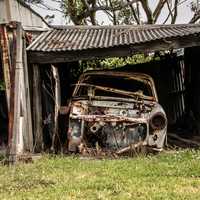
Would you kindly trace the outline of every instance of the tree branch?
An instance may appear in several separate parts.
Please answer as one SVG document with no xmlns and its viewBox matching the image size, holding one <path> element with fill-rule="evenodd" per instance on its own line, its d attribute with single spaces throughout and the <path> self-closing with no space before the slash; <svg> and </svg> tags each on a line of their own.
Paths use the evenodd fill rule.
<svg viewBox="0 0 200 200">
<path fill-rule="evenodd" d="M 154 20 L 154 24 L 155 23 L 160 15 L 161 12 L 166 2 L 168 2 L 168 0 L 160 0 L 157 5 L 153 13 Z"/>
<path fill-rule="evenodd" d="M 91 7 L 90 4 L 86 1 L 88 0 L 81 0 L 81 1 L 87 10 L 89 16 L 91 21 L 92 25 L 96 25 L 96 22 L 95 17 L 96 11 L 91 11 L 90 7 L 91 8 L 93 8 L 96 4 L 96 0 L 91 1 Z"/>
<path fill-rule="evenodd" d="M 132 4 L 130 5 L 129 6 L 132 12 L 133 16 L 135 20 L 138 25 L 140 24 L 140 20 L 137 15 L 135 11 L 135 9 Z M 128 4 L 130 1 L 131 0 L 127 0 Z"/>
<path fill-rule="evenodd" d="M 116 11 L 112 11 L 112 16 L 111 14 L 112 18 L 113 25 L 117 25 L 117 20 Z M 109 0 L 109 3 L 113 10 L 113 5 L 111 0 Z M 107 10 L 107 12 L 108 12 L 108 11 Z"/>
<path fill-rule="evenodd" d="M 148 3 L 148 0 L 140 0 L 141 3 L 147 17 L 147 23 L 149 24 L 153 24 L 154 23 L 152 11 L 151 10 Z"/>
<path fill-rule="evenodd" d="M 164 20 L 163 24 L 165 24 L 168 20 L 171 15 L 170 11 L 169 12 L 169 13 L 165 20 Z M 177 7 L 188 1 L 189 0 L 184 0 L 180 2 L 177 4 Z M 171 8 L 171 12 L 174 12 L 175 8 L 173 8 L 172 10 Z"/>
<path fill-rule="evenodd" d="M 178 12 L 178 6 L 179 0 L 175 0 L 174 5 L 174 12 L 171 22 L 171 24 L 175 24 Z"/>
<path fill-rule="evenodd" d="M 200 19 L 200 10 L 196 12 L 195 13 L 192 18 L 189 22 L 191 25 L 191 23 L 195 23 L 196 21 Z"/>
<path fill-rule="evenodd" d="M 46 4 L 42 2 L 41 2 L 37 4 L 33 4 L 39 8 L 45 9 L 46 10 L 59 12 L 63 14 L 64 12 L 62 10 L 55 8 L 52 7 L 47 5 L 48 4 Z"/>
<path fill-rule="evenodd" d="M 119 5 L 111 8 L 110 6 L 106 5 L 105 6 L 103 5 L 96 6 L 96 4 L 92 9 L 90 6 L 90 11 L 101 11 L 105 10 L 112 11 L 117 11 L 122 9 L 130 5 L 132 5 L 132 4 L 137 2 L 141 0 L 131 0 L 130 2 L 124 3 L 119 3 Z"/>
<path fill-rule="evenodd" d="M 172 20 L 173 17 L 173 13 L 172 8 L 171 8 L 168 0 L 167 1 L 167 6 L 169 13 L 169 17 L 170 15 Z M 173 10 L 174 10 L 174 9 L 173 8 Z"/>
</svg>

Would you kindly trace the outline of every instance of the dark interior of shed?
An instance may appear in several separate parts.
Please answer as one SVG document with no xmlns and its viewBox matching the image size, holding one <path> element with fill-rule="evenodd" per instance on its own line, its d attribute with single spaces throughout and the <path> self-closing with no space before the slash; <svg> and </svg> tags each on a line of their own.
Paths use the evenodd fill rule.
<svg viewBox="0 0 200 200">
<path fill-rule="evenodd" d="M 6 146 L 7 148 L 8 140 L 8 115 L 6 99 L 6 95 L 4 85 L 3 73 L 1 57 L 0 60 L 0 150 L 5 150 Z"/>
<path fill-rule="evenodd" d="M 116 69 L 115 70 L 134 72 L 140 72 L 148 74 L 153 77 L 157 91 L 160 104 L 163 106 L 168 118 L 168 140 L 171 146 L 190 147 L 197 147 L 200 140 L 200 135 L 199 133 L 200 127 L 199 123 L 200 119 L 200 95 L 198 86 L 200 81 L 200 70 L 195 62 L 197 60 L 199 52 L 199 48 L 191 48 L 185 50 L 185 55 L 177 57 L 176 54 L 168 54 L 162 57 L 158 60 L 152 61 L 148 63 L 133 65 L 128 65 L 124 67 Z M 55 81 L 52 72 L 51 65 L 40 65 L 41 81 L 42 106 L 43 134 L 44 150 L 49 150 L 52 146 L 52 140 L 54 132 L 55 120 L 54 122 L 55 104 L 54 98 L 55 96 Z M 72 85 L 76 83 L 78 77 L 81 73 L 78 62 L 71 63 L 59 63 L 54 65 L 58 70 L 60 84 L 61 106 L 67 106 L 73 90 Z M 67 134 L 68 116 L 60 114 L 59 117 L 59 130 L 53 145 L 55 146 L 56 151 L 60 151 L 62 147 L 67 145 Z"/>
</svg>

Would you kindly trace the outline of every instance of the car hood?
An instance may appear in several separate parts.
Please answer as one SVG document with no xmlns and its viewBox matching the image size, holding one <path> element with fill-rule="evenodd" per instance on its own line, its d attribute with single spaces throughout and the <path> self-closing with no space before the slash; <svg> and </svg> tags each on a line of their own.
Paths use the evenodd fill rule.
<svg viewBox="0 0 200 200">
<path fill-rule="evenodd" d="M 100 98 L 102 99 L 78 100 L 72 101 L 71 106 L 71 110 L 70 115 L 73 116 L 81 117 L 85 116 L 92 117 L 90 116 L 101 117 L 112 117 L 131 118 L 149 118 L 152 114 L 158 111 L 164 112 L 161 106 L 155 101 L 146 101 L 142 100 L 136 101 L 131 99 L 127 99 L 123 101 L 123 99 L 107 98 Z"/>
</svg>

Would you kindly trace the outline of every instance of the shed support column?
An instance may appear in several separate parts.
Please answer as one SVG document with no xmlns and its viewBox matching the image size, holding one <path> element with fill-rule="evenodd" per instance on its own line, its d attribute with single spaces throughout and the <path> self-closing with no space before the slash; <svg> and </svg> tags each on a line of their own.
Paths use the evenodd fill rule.
<svg viewBox="0 0 200 200">
<path fill-rule="evenodd" d="M 34 143 L 34 151 L 37 152 L 41 152 L 43 149 L 43 138 L 42 121 L 42 105 L 41 94 L 40 73 L 39 66 L 37 65 L 33 65 L 33 117 L 34 135 L 35 140 Z"/>
<path fill-rule="evenodd" d="M 14 73 L 12 73 L 12 78 L 13 82 L 12 83 L 10 99 L 9 122 L 10 135 L 13 136 L 9 139 L 11 140 L 9 144 L 9 161 L 12 162 L 16 162 L 16 157 L 21 154 L 22 154 L 24 149 L 23 150 L 24 144 L 23 137 L 26 130 L 24 127 L 25 123 L 24 118 L 24 109 L 22 109 L 24 102 L 22 98 L 24 94 L 23 70 L 22 50 L 23 44 L 22 33 L 22 29 L 21 24 L 18 23 L 16 29 L 17 29 L 16 34 L 16 63 L 13 67 Z"/>
<path fill-rule="evenodd" d="M 23 56 L 24 74 L 23 72 L 24 90 L 23 100 L 25 104 L 26 105 L 24 105 L 26 109 L 24 115 L 25 113 L 25 120 L 26 118 L 25 124 L 24 143 L 24 147 L 26 151 L 32 152 L 33 150 L 33 138 L 32 121 L 31 111 L 30 94 L 29 78 L 28 67 L 27 60 L 26 47 L 25 43 L 26 44 L 25 38 L 24 36 L 23 45 Z"/>
<path fill-rule="evenodd" d="M 55 107 L 54 124 L 55 124 L 54 127 L 52 142 L 52 146 L 51 148 L 54 152 L 55 150 L 55 140 L 57 139 L 61 145 L 61 143 L 59 135 L 58 118 L 60 106 L 61 106 L 61 97 L 60 86 L 60 82 L 58 70 L 55 66 L 51 65 L 52 71 L 53 71 L 53 75 L 55 82 Z"/>
</svg>

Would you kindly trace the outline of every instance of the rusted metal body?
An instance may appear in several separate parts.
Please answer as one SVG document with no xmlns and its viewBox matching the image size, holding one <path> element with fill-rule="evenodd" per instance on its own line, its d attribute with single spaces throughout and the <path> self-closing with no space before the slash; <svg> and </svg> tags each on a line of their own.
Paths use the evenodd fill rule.
<svg viewBox="0 0 200 200">
<path fill-rule="evenodd" d="M 93 152 L 113 152 L 116 154 L 122 154 L 138 147 L 147 146 L 158 151 L 162 150 L 166 136 L 167 126 L 167 120 L 165 112 L 159 104 L 153 79 L 146 74 L 136 73 L 102 71 L 92 71 L 86 73 L 81 76 L 78 83 L 75 88 L 70 106 L 69 127 L 68 134 L 69 144 L 68 148 L 70 152 L 78 152 L 82 153 L 86 151 L 89 152 L 92 148 Z"/>
</svg>

